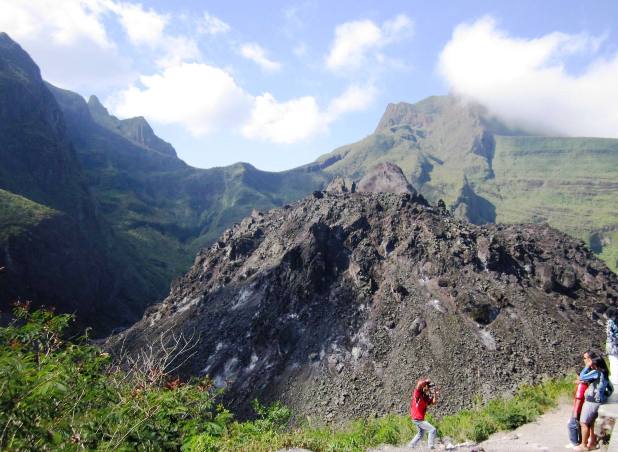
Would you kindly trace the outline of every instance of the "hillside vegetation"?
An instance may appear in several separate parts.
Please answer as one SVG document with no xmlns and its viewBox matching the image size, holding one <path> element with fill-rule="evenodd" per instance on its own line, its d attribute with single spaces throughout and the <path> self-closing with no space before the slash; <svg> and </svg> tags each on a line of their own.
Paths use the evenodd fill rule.
<svg viewBox="0 0 618 452">
<path fill-rule="evenodd" d="M 57 211 L 5 190 L 0 189 L 0 246 L 4 246 L 10 237 L 18 236 L 31 229 L 45 220 L 57 215 Z"/>
</svg>

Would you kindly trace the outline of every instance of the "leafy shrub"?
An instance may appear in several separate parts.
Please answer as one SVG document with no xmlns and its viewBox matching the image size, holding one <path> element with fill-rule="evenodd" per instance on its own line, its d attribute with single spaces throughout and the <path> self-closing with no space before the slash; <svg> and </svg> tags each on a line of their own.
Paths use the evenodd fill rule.
<svg viewBox="0 0 618 452">
<path fill-rule="evenodd" d="M 149 380 L 136 369 L 129 373 L 119 368 L 108 355 L 89 343 L 85 336 L 72 341 L 66 341 L 63 335 L 72 319 L 71 315 L 55 315 L 49 310 L 31 311 L 26 303 L 16 306 L 14 320 L 9 326 L 0 329 L 0 449 L 50 450 L 87 448 L 94 449 L 144 448 L 149 449 L 179 449 L 184 442 L 197 435 L 221 436 L 232 419 L 230 413 L 214 403 L 215 393 L 209 380 L 203 379 L 181 384 L 179 380 L 166 378 L 164 372 L 157 378 Z"/>
</svg>

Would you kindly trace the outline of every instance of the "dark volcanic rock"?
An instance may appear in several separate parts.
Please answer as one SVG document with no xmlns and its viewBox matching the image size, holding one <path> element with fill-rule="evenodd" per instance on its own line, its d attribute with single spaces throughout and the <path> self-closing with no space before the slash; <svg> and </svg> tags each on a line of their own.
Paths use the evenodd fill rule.
<svg viewBox="0 0 618 452">
<path fill-rule="evenodd" d="M 381 192 L 402 193 L 416 194 L 416 190 L 410 185 L 402 171 L 398 166 L 388 162 L 376 165 L 359 181 L 355 191 L 362 192 L 372 192 L 377 193 Z"/>
<path fill-rule="evenodd" d="M 351 179 L 340 176 L 337 176 L 329 183 L 325 189 L 325 191 L 333 193 L 356 193 L 356 182 L 352 181 Z"/>
<path fill-rule="evenodd" d="M 192 270 L 173 285 L 170 296 L 112 344 L 121 340 L 133 350 L 154 342 L 164 331 L 199 333 L 199 353 L 182 369 L 185 374 L 209 374 L 218 386 L 226 387 L 227 402 L 242 416 L 248 414 L 251 399 L 281 400 L 297 414 L 329 421 L 407 410 L 411 388 L 418 377 L 429 376 L 442 386 L 444 402 L 437 409 L 449 413 L 469 404 L 474 396 L 493 397 L 522 383 L 538 381 L 544 374 L 558 375 L 574 367 L 582 350 L 600 343 L 604 331 L 593 311 L 616 303 L 618 279 L 579 242 L 545 225 L 475 226 L 428 205 L 423 198 L 406 193 L 322 193 L 321 197 L 310 197 L 291 206 L 248 217 L 222 235 L 218 242 L 198 255 Z"/>
</svg>

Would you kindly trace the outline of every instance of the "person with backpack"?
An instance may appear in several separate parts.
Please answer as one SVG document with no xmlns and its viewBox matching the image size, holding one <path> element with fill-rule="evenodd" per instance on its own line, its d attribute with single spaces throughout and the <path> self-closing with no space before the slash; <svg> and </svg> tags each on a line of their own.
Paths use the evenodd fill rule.
<svg viewBox="0 0 618 452">
<path fill-rule="evenodd" d="M 433 449 L 433 445 L 436 434 L 436 428 L 425 420 L 426 411 L 428 406 L 437 403 L 438 399 L 439 389 L 428 379 L 420 379 L 417 383 L 412 395 L 410 407 L 410 415 L 413 422 L 419 430 L 416 436 L 408 443 L 407 447 L 414 448 L 420 442 L 425 432 L 428 432 L 428 445 L 429 449 Z"/>
<path fill-rule="evenodd" d="M 595 378 L 588 386 L 585 393 L 585 400 L 580 415 L 581 437 L 581 443 L 573 450 L 580 451 L 592 450 L 596 448 L 597 440 L 594 430 L 594 424 L 598 414 L 598 410 L 600 405 L 606 402 L 613 391 L 613 386 L 609 380 L 609 374 L 606 363 L 602 357 L 597 356 L 592 359 L 590 367 L 592 371 L 596 371 L 593 375 Z"/>
<path fill-rule="evenodd" d="M 581 441 L 580 415 L 585 398 L 585 392 L 589 384 L 597 378 L 598 378 L 598 371 L 591 368 L 592 362 L 597 356 L 595 352 L 588 350 L 583 353 L 584 368 L 583 368 L 575 382 L 576 386 L 572 415 L 567 425 L 570 443 L 565 448 L 573 448 L 579 445 Z"/>
</svg>

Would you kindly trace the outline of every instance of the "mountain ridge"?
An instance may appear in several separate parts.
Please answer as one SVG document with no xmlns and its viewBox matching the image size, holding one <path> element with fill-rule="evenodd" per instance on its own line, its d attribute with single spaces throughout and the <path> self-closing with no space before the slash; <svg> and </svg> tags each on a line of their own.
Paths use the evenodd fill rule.
<svg viewBox="0 0 618 452">
<path fill-rule="evenodd" d="M 546 222 L 585 241 L 590 245 L 601 237 L 604 245 L 595 248 L 615 272 L 618 267 L 618 205 L 610 199 L 610 193 L 615 192 L 618 178 L 618 139 L 539 136 L 509 127 L 490 115 L 484 107 L 449 96 L 432 96 L 414 104 L 402 102 L 388 105 L 374 133 L 355 143 L 343 146 L 318 158 L 315 166 L 329 174 L 357 178 L 362 177 L 370 166 L 378 162 L 391 162 L 401 167 L 416 189 L 433 202 L 443 199 L 452 210 L 474 222 L 523 223 Z"/>
<path fill-rule="evenodd" d="M 41 77 L 38 67 L 23 49 L 4 33 L 0 35 L 0 163 L 0 187 L 2 191 L 0 215 L 0 263 L 7 269 L 0 283 L 0 307 L 10 313 L 10 303 L 20 299 L 27 299 L 38 305 L 53 306 L 64 312 L 77 312 L 80 327 L 94 326 L 97 335 L 111 331 L 110 324 L 134 320 L 144 309 L 135 311 L 137 293 L 144 288 L 136 277 L 128 284 L 123 279 L 135 276 L 130 266 L 123 265 L 117 258 L 123 251 L 115 246 L 113 235 L 101 215 L 85 178 L 73 144 L 68 136 L 63 112 Z"/>
</svg>

